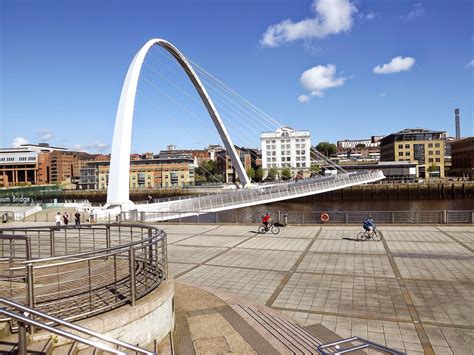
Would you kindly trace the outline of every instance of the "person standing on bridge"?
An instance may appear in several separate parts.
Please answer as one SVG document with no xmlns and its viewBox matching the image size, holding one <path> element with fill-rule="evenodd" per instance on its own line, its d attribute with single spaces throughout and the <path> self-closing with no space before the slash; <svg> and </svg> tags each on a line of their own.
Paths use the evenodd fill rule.
<svg viewBox="0 0 474 355">
<path fill-rule="evenodd" d="M 55 220 L 56 228 L 59 229 L 61 224 L 61 217 L 60 212 L 57 212 L 56 216 L 55 214 Z"/>
<path fill-rule="evenodd" d="M 68 211 L 64 212 L 63 217 L 63 221 L 65 226 L 67 227 L 69 222 L 69 216 L 67 212 Z"/>
<path fill-rule="evenodd" d="M 76 228 L 80 228 L 80 221 L 81 215 L 77 210 L 74 216 L 75 216 L 75 226 Z"/>
</svg>

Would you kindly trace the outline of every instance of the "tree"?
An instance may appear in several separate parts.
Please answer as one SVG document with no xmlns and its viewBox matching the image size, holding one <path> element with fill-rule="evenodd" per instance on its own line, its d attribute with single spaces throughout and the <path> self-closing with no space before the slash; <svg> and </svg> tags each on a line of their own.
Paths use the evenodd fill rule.
<svg viewBox="0 0 474 355">
<path fill-rule="evenodd" d="M 336 145 L 328 142 L 321 142 L 316 146 L 316 150 L 325 155 L 326 157 L 330 157 L 332 155 L 336 153 L 337 149 Z"/>
<path fill-rule="evenodd" d="M 278 170 L 275 168 L 270 168 L 268 171 L 266 179 L 266 181 L 273 181 L 277 179 L 278 177 Z"/>
<path fill-rule="evenodd" d="M 195 168 L 195 181 L 198 182 L 216 182 L 217 175 L 217 164 L 215 161 L 209 160 L 207 161 L 202 161 L 199 166 Z"/>
<path fill-rule="evenodd" d="M 283 180 L 290 180 L 292 177 L 292 173 L 290 169 L 291 168 L 283 168 L 281 172 L 281 176 Z"/>
<path fill-rule="evenodd" d="M 260 167 L 259 166 L 255 172 L 255 176 L 254 180 L 257 182 L 259 182 L 263 180 L 263 169 Z"/>
<path fill-rule="evenodd" d="M 313 177 L 319 174 L 321 170 L 321 166 L 317 164 L 311 164 L 310 168 L 311 176 L 312 177 Z"/>
<path fill-rule="evenodd" d="M 249 179 L 254 180 L 255 176 L 255 168 L 254 170 L 251 166 L 250 168 L 248 168 L 246 172 L 249 178 Z"/>
</svg>

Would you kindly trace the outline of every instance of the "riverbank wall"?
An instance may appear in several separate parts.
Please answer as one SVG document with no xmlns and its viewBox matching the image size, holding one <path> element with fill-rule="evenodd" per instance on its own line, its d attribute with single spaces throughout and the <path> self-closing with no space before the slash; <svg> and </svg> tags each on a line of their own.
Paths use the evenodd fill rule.
<svg viewBox="0 0 474 355">
<path fill-rule="evenodd" d="M 302 198 L 308 201 L 350 201 L 373 200 L 411 200 L 444 199 L 474 198 L 474 182 L 432 182 L 434 183 L 373 184 L 359 185 Z M 93 203 L 106 203 L 107 190 L 67 190 L 45 191 L 23 189 L 19 191 L 12 189 L 0 190 L 0 203 L 7 204 L 46 202 L 51 202 L 55 199 L 59 202 L 70 200 L 88 200 Z M 194 189 L 177 189 L 131 190 L 130 199 L 135 202 L 140 201 L 147 201 L 151 198 L 160 199 L 181 196 L 220 193 L 224 190 L 216 188 L 208 189 L 198 188 Z"/>
</svg>

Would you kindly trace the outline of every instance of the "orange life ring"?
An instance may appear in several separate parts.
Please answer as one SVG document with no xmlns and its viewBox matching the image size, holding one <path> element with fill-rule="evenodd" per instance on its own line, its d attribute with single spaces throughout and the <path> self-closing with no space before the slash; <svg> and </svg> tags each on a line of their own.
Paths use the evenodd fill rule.
<svg viewBox="0 0 474 355">
<path fill-rule="evenodd" d="M 322 222 L 328 222 L 330 218 L 329 214 L 328 213 L 325 213 L 321 214 L 320 218 Z"/>
</svg>

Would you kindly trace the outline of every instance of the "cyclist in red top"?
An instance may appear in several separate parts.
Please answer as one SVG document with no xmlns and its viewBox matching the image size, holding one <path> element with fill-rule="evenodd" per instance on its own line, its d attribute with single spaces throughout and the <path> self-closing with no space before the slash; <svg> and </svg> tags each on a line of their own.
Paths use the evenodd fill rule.
<svg viewBox="0 0 474 355">
<path fill-rule="evenodd" d="M 267 231 L 268 229 L 268 225 L 271 221 L 271 217 L 269 213 L 267 211 L 266 215 L 262 216 L 262 222 L 266 229 Z"/>
</svg>

